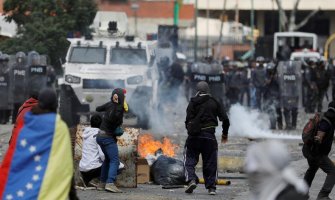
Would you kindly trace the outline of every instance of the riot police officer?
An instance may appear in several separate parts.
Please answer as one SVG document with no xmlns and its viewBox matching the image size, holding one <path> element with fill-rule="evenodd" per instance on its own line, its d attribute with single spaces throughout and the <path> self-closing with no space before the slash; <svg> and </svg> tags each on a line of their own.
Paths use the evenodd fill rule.
<svg viewBox="0 0 335 200">
<path fill-rule="evenodd" d="M 305 108 L 306 113 L 314 113 L 317 102 L 318 94 L 318 90 L 316 82 L 317 81 L 316 72 L 317 64 L 316 66 L 317 60 L 316 58 L 310 58 L 307 63 L 308 65 L 306 69 L 305 70 L 304 77 L 307 88 L 307 100 L 305 104 L 306 106 L 306 110 Z"/>
<path fill-rule="evenodd" d="M 229 104 L 230 106 L 239 102 L 240 100 L 240 94 L 242 89 L 243 83 L 243 79 L 241 71 L 238 67 L 236 62 L 234 62 L 230 63 L 231 66 L 227 82 L 227 92 L 226 94 L 229 101 Z"/>
<path fill-rule="evenodd" d="M 27 96 L 28 96 L 33 93 L 39 93 L 43 88 L 47 87 L 48 78 L 47 75 L 47 66 L 41 64 L 41 56 L 36 51 L 32 51 L 28 53 L 28 71 L 26 79 L 27 85 L 26 83 L 26 88 Z"/>
<path fill-rule="evenodd" d="M 9 56 L 7 54 L 4 54 L 0 55 L 0 100 L 1 98 L 0 105 L 0 122 L 1 124 L 5 124 L 8 123 L 10 115 L 10 111 L 9 96 L 10 87 L 9 68 L 8 64 L 9 60 Z"/>
<path fill-rule="evenodd" d="M 14 123 L 16 119 L 17 113 L 19 108 L 23 103 L 26 99 L 26 90 L 25 92 L 26 86 L 26 77 L 27 73 L 26 60 L 26 54 L 21 51 L 15 54 L 16 61 L 13 66 L 12 66 L 10 71 L 12 94 L 13 111 L 12 116 L 12 123 Z"/>
<path fill-rule="evenodd" d="M 262 97 L 264 93 L 264 89 L 266 73 L 264 67 L 265 60 L 264 57 L 257 57 L 256 60 L 256 68 L 252 71 L 251 76 L 251 84 L 252 86 L 255 90 L 255 95 L 252 97 L 255 98 L 251 101 L 255 103 L 254 108 L 261 109 Z"/>
<path fill-rule="evenodd" d="M 330 75 L 328 71 L 326 69 L 326 62 L 322 59 L 321 59 L 317 62 L 316 75 L 316 85 L 318 90 L 317 101 L 317 111 L 320 112 L 322 111 L 322 103 L 328 89 L 330 80 Z"/>
<path fill-rule="evenodd" d="M 212 96 L 219 102 L 223 104 L 224 104 L 225 96 L 223 68 L 223 66 L 217 62 L 213 60 L 207 60 L 209 59 L 205 60 L 201 61 L 203 62 L 194 63 L 191 68 L 191 78 L 193 91 L 193 95 L 195 95 L 196 94 L 195 87 L 197 83 L 204 80 L 208 82 L 211 90 Z"/>
<path fill-rule="evenodd" d="M 285 119 L 286 127 L 287 130 L 295 129 L 297 124 L 299 97 L 301 86 L 301 62 L 297 61 L 281 61 L 278 65 L 278 72 L 280 87 L 281 100 L 284 111 L 284 115 Z"/>
<path fill-rule="evenodd" d="M 277 72 L 276 70 L 277 70 L 275 63 L 271 62 L 267 64 L 266 71 L 265 89 L 264 94 L 264 104 L 263 108 L 265 112 L 269 115 L 270 121 L 270 128 L 272 129 L 276 129 L 276 122 L 278 126 L 278 129 L 282 129 L 283 127 L 282 119 L 282 115 L 280 103 L 280 90 Z"/>
</svg>

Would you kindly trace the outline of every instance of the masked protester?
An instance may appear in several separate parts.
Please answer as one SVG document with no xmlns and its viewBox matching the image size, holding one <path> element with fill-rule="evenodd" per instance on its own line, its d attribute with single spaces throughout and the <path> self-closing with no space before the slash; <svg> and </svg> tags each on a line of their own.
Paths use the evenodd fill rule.
<svg viewBox="0 0 335 200">
<path fill-rule="evenodd" d="M 210 90 L 208 84 L 202 81 L 197 84 L 196 88 L 197 92 L 196 96 L 192 98 L 187 108 L 187 114 L 185 123 L 189 135 L 186 141 L 184 156 L 184 162 L 186 181 L 189 184 L 185 191 L 187 193 L 192 193 L 195 188 L 196 188 L 199 181 L 195 171 L 195 167 L 198 162 L 200 153 L 202 155 L 203 163 L 203 174 L 205 181 L 205 186 L 211 196 L 216 194 L 217 166 L 217 158 L 218 146 L 215 135 L 215 129 L 218 124 L 217 118 L 219 118 L 222 123 L 222 141 L 223 143 L 227 142 L 229 125 L 230 125 L 229 120 L 223 107 L 219 102 L 210 95 Z M 194 123 L 199 126 L 197 131 L 190 127 L 194 127 Z"/>
<path fill-rule="evenodd" d="M 313 180 L 319 168 L 321 168 L 327 175 L 325 182 L 321 190 L 318 195 L 318 200 L 330 200 L 329 196 L 335 184 L 335 166 L 328 156 L 331 150 L 332 145 L 334 137 L 335 113 L 335 102 L 333 101 L 329 103 L 327 112 L 325 112 L 318 126 L 317 134 L 314 138 L 314 142 L 313 145 L 303 145 L 303 156 L 307 159 L 309 167 L 305 174 L 304 178 L 309 186 L 311 186 Z"/>
<path fill-rule="evenodd" d="M 297 176 L 293 170 L 288 166 L 290 161 L 290 156 L 286 146 L 282 143 L 275 141 L 269 141 L 251 145 L 248 149 L 245 162 L 245 172 L 247 173 L 251 193 L 250 200 L 307 200 L 308 198 L 307 194 L 308 190 L 307 184 Z"/>
<path fill-rule="evenodd" d="M 105 159 L 102 165 L 102 169 L 101 173 L 100 182 L 97 188 L 99 190 L 106 190 L 115 193 L 121 193 L 122 191 L 115 186 L 117 172 L 119 165 L 118 149 L 117 142 L 117 136 L 120 136 L 117 132 L 120 128 L 123 122 L 123 115 L 125 110 L 124 105 L 125 100 L 124 89 L 117 88 L 112 92 L 111 101 L 103 105 L 96 108 L 96 111 L 101 112 L 105 112 L 103 116 L 101 125 L 99 133 L 96 138 L 97 142 L 100 146 L 105 156 Z"/>
</svg>

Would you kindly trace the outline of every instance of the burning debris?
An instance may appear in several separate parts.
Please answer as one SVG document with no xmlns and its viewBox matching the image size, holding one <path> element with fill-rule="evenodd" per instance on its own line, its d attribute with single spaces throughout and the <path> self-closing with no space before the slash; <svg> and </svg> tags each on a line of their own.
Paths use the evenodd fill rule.
<svg viewBox="0 0 335 200">
<path fill-rule="evenodd" d="M 162 142 L 154 139 L 154 137 L 150 134 L 144 134 L 139 136 L 139 139 L 138 152 L 141 157 L 146 158 L 149 156 L 155 156 L 158 150 L 161 149 L 163 155 L 170 157 L 174 157 L 176 155 L 175 151 L 179 148 L 178 145 L 172 143 L 170 139 L 166 137 L 163 138 Z"/>
<path fill-rule="evenodd" d="M 170 139 L 166 137 L 163 138 L 162 141 L 155 140 L 151 134 L 144 134 L 139 136 L 138 152 L 140 156 L 146 159 L 151 169 L 151 176 L 153 180 L 156 184 L 163 185 L 181 185 L 185 184 L 184 167 L 182 161 L 177 159 L 173 158 L 176 154 L 176 150 L 179 148 L 178 145 L 172 143 Z"/>
</svg>

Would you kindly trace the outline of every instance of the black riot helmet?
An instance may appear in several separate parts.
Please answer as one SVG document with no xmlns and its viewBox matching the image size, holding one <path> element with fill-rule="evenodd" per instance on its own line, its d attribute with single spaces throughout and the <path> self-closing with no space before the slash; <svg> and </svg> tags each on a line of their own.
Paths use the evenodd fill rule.
<svg viewBox="0 0 335 200">
<path fill-rule="evenodd" d="M 24 63 L 26 58 L 26 54 L 24 52 L 20 51 L 21 52 L 17 52 L 16 55 L 16 62 L 20 64 L 23 64 Z"/>
<path fill-rule="evenodd" d="M 28 65 L 31 65 L 36 66 L 40 64 L 40 55 L 39 53 L 35 51 L 32 51 L 28 53 Z"/>
</svg>

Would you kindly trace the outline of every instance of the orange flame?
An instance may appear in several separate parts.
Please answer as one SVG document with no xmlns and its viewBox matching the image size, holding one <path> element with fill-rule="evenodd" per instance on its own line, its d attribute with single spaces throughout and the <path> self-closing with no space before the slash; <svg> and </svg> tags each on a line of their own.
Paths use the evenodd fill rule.
<svg viewBox="0 0 335 200">
<path fill-rule="evenodd" d="M 154 139 L 152 135 L 148 134 L 144 134 L 139 136 L 139 141 L 138 150 L 139 154 L 141 157 L 145 157 L 150 154 L 152 155 L 156 154 L 155 153 L 158 149 L 162 149 L 164 155 L 171 157 L 174 157 L 176 148 L 178 148 L 178 145 L 172 143 L 170 139 L 166 137 L 163 138 L 163 142 L 158 141 Z"/>
</svg>

